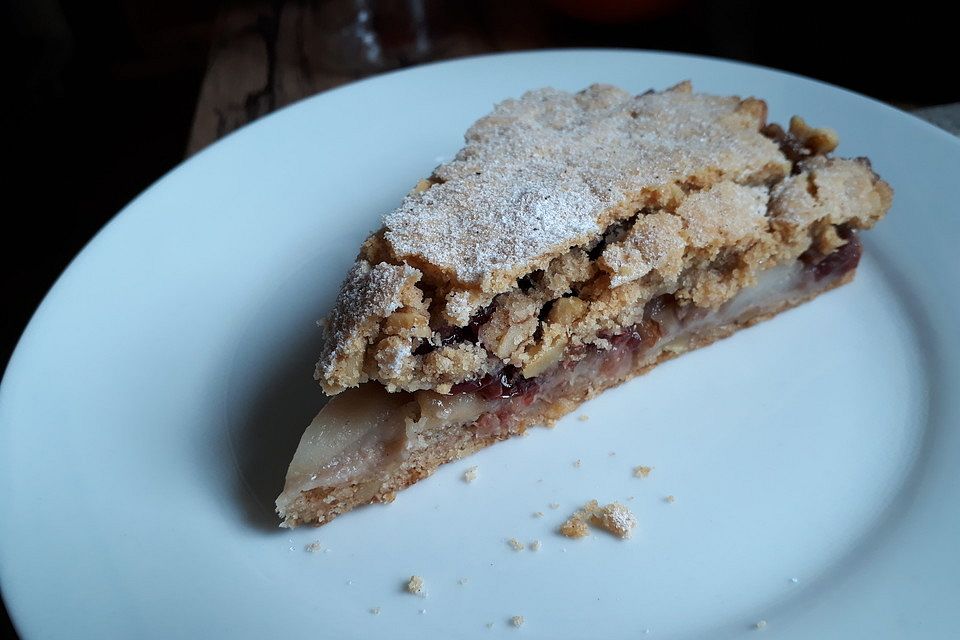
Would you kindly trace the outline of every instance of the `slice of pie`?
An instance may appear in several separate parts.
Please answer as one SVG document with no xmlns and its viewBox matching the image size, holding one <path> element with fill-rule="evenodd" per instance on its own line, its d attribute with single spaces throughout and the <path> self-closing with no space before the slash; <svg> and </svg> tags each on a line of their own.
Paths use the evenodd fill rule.
<svg viewBox="0 0 960 640">
<path fill-rule="evenodd" d="M 795 116 L 787 131 L 767 122 L 764 101 L 697 94 L 684 82 L 666 91 L 633 96 L 616 87 L 595 85 L 575 94 L 545 88 L 502 103 L 468 130 L 464 149 L 415 187 L 379 230 L 366 240 L 323 327 L 324 343 L 315 376 L 331 399 L 303 434 L 276 506 L 285 526 L 323 523 L 361 504 L 392 501 L 397 491 L 431 474 L 441 465 L 540 424 L 549 425 L 588 399 L 677 355 L 708 344 L 852 280 L 862 249 L 857 233 L 881 219 L 891 204 L 893 190 L 873 172 L 867 159 L 832 158 L 838 137 L 831 130 L 811 128 Z"/>
</svg>

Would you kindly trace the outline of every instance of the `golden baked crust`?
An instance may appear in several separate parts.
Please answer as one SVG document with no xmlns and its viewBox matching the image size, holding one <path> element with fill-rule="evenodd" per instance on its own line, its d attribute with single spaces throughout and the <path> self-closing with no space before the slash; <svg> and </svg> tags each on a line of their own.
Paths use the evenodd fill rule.
<svg viewBox="0 0 960 640">
<path fill-rule="evenodd" d="M 840 159 L 823 156 L 837 145 L 836 134 L 793 118 L 789 134 L 765 122 L 766 106 L 761 100 L 695 94 L 685 82 L 663 92 L 631 96 L 616 87 L 595 85 L 575 94 L 545 88 L 502 103 L 468 130 L 466 147 L 413 190 L 398 209 L 385 217 L 385 227 L 368 238 L 326 324 L 316 377 L 329 395 L 374 379 L 391 391 L 433 390 L 446 394 L 459 382 L 474 380 L 510 364 L 532 378 L 585 345 L 607 347 L 605 336 L 637 322 L 645 301 L 669 291 L 680 305 L 704 309 L 718 307 L 755 282 L 759 271 L 797 258 L 813 247 L 825 255 L 845 242 L 836 227 L 870 228 L 890 207 L 892 192 L 863 159 Z"/>
</svg>

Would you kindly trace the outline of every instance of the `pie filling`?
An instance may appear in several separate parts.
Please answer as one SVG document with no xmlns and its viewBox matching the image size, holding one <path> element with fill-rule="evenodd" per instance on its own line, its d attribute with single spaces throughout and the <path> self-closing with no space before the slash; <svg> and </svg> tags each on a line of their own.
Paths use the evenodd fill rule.
<svg viewBox="0 0 960 640">
<path fill-rule="evenodd" d="M 285 488 L 276 504 L 282 513 L 301 493 L 324 487 L 369 484 L 371 493 L 416 450 L 425 447 L 430 436 L 438 430 L 460 427 L 474 430 L 478 439 L 500 439 L 521 431 L 532 418 L 564 414 L 587 393 L 619 383 L 647 365 L 654 365 L 664 354 L 679 353 L 720 336 L 710 334 L 732 323 L 747 321 L 793 300 L 809 296 L 832 286 L 856 268 L 861 255 L 861 243 L 854 232 L 844 229 L 841 236 L 847 242 L 826 257 L 809 251 L 796 260 L 760 272 L 756 285 L 742 290 L 728 302 L 714 309 L 678 306 L 669 292 L 647 301 L 641 321 L 612 335 L 602 335 L 606 344 L 574 347 L 561 354 L 552 366 L 534 377 L 526 377 L 518 368 L 507 365 L 494 374 L 455 385 L 447 396 L 431 391 L 390 393 L 373 381 L 333 396 L 305 431 L 289 468 Z M 569 404 L 560 411 L 550 411 L 551 404 Z"/>
</svg>

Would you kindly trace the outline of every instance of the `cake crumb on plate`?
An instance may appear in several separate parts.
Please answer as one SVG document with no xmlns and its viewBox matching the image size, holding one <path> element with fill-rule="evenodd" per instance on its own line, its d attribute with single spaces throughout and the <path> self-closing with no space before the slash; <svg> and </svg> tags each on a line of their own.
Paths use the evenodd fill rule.
<svg viewBox="0 0 960 640">
<path fill-rule="evenodd" d="M 507 544 L 515 551 L 521 551 L 525 548 L 523 544 L 518 539 L 514 538 L 507 539 Z"/>
<path fill-rule="evenodd" d="M 618 502 L 613 502 L 603 507 L 597 512 L 591 514 L 591 523 L 596 525 L 621 538 L 626 539 L 631 537 L 634 529 L 637 525 L 636 517 L 633 514 L 626 506 Z"/>
<path fill-rule="evenodd" d="M 409 580 L 406 587 L 409 593 L 420 596 L 425 596 L 425 586 L 422 577 L 416 575 L 412 575 Z"/>
<path fill-rule="evenodd" d="M 577 417 L 578 421 L 585 422 L 589 420 L 590 419 L 588 415 L 584 414 L 581 414 Z"/>
<path fill-rule="evenodd" d="M 544 517 L 544 513 L 539 511 L 533 513 L 533 517 L 538 518 L 542 518 Z"/>
<path fill-rule="evenodd" d="M 582 465 L 582 463 L 580 459 L 577 459 L 573 464 L 574 467 L 576 468 L 580 468 Z"/>
<path fill-rule="evenodd" d="M 634 468 L 633 476 L 640 478 L 645 478 L 649 476 L 653 469 L 653 467 L 647 466 L 638 466 Z"/>
<path fill-rule="evenodd" d="M 319 552 L 323 550 L 323 548 L 319 540 L 316 540 L 304 546 L 305 551 L 311 553 L 315 553 Z"/>
<path fill-rule="evenodd" d="M 542 544 L 540 540 L 536 539 L 537 540 L 534 540 L 530 543 L 529 548 L 533 551 L 539 551 L 541 548 Z"/>
<path fill-rule="evenodd" d="M 585 521 L 577 517 L 571 517 L 560 526 L 559 533 L 562 535 L 569 538 L 582 538 L 589 535 L 589 529 Z"/>
<path fill-rule="evenodd" d="M 755 623 L 754 628 L 758 630 L 764 630 L 767 626 L 767 621 L 765 620 L 759 620 L 759 621 Z"/>
<path fill-rule="evenodd" d="M 463 476 L 464 480 L 468 483 L 472 483 L 477 479 L 478 475 L 478 466 L 472 466 L 465 471 Z"/>
<path fill-rule="evenodd" d="M 664 498 L 664 501 L 671 504 L 676 502 L 676 497 L 673 495 L 669 495 Z"/>
<path fill-rule="evenodd" d="M 515 627 L 519 627 L 523 625 L 525 621 L 524 617 L 520 615 L 516 615 L 511 618 L 511 624 Z"/>
<path fill-rule="evenodd" d="M 369 610 L 370 614 L 375 615 L 379 615 L 381 611 L 381 607 L 377 606 L 378 607 L 374 607 Z"/>
</svg>

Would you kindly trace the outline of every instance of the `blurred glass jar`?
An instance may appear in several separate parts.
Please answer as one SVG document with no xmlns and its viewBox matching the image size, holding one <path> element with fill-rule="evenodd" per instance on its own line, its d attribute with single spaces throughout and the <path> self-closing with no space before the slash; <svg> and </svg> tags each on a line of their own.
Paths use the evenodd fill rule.
<svg viewBox="0 0 960 640">
<path fill-rule="evenodd" d="M 436 42 L 447 26 L 445 3 L 439 0 L 326 0 L 312 3 L 306 18 L 315 22 L 305 31 L 311 34 L 311 42 L 303 44 L 309 50 L 311 58 L 330 71 L 349 74 L 367 74 L 434 59 Z"/>
</svg>

